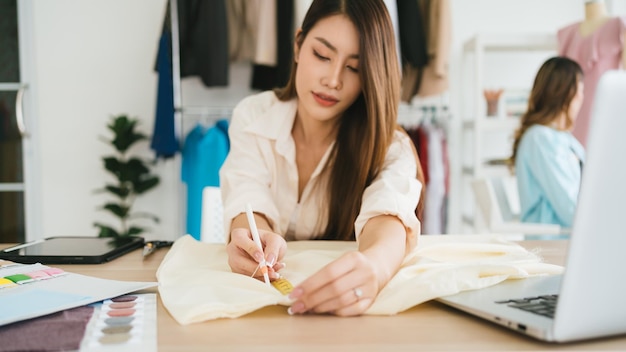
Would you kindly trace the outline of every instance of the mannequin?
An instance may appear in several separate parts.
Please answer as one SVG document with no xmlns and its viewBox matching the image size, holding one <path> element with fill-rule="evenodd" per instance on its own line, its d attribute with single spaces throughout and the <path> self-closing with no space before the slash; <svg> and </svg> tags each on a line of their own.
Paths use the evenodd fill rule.
<svg viewBox="0 0 626 352">
<path fill-rule="evenodd" d="M 604 0 L 586 0 L 584 5 L 585 19 L 580 23 L 579 32 L 583 37 L 590 35 L 612 18 L 608 14 Z M 625 39 L 621 57 L 622 69 L 626 69 L 626 45 L 626 41 Z M 626 36 L 626 30 L 622 35 Z"/>
<path fill-rule="evenodd" d="M 610 18 L 607 14 L 606 7 L 604 1 L 586 1 L 584 10 L 585 14 L 585 18 L 580 24 L 579 30 L 582 36 L 586 36 L 592 33 L 606 22 Z"/>
<path fill-rule="evenodd" d="M 590 122 L 591 109 L 597 83 L 603 73 L 609 70 L 626 69 L 626 17 L 615 17 L 608 14 L 604 0 L 585 0 L 584 5 L 585 16 L 583 20 L 560 29 L 557 34 L 559 55 L 575 60 L 582 68 L 584 73 L 584 96 L 583 105 L 575 121 L 574 128 L 572 132 L 577 139 L 585 146 Z"/>
</svg>

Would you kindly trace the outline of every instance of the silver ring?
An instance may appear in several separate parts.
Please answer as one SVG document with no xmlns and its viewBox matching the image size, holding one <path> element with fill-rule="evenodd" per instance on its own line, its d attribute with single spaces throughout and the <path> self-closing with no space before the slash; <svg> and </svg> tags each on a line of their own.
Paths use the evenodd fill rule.
<svg viewBox="0 0 626 352">
<path fill-rule="evenodd" d="M 360 300 L 363 294 L 363 293 L 362 289 L 358 288 L 354 288 L 353 290 L 355 297 L 356 295 L 357 301 L 358 302 Z"/>
</svg>

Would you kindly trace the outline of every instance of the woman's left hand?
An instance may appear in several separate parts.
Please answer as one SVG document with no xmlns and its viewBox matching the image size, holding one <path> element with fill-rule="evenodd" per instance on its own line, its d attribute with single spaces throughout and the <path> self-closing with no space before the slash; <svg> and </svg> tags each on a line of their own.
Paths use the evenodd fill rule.
<svg viewBox="0 0 626 352">
<path fill-rule="evenodd" d="M 308 278 L 295 288 L 289 296 L 294 301 L 289 310 L 289 314 L 299 314 L 307 312 L 320 313 L 328 313 L 340 316 L 353 316 L 363 314 L 373 303 L 379 291 L 379 279 L 375 266 L 362 252 L 353 251 L 345 254 Z"/>
</svg>

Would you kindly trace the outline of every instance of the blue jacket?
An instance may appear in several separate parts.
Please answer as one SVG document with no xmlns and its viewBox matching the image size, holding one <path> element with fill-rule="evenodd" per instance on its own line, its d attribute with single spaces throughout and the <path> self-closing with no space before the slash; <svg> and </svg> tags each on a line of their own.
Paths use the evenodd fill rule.
<svg viewBox="0 0 626 352">
<path fill-rule="evenodd" d="M 521 209 L 521 222 L 557 224 L 563 227 L 571 227 L 572 225 L 578 197 L 585 155 L 585 150 L 575 137 L 569 132 L 561 131 L 542 125 L 534 125 L 525 132 L 518 147 L 515 166 Z"/>
</svg>

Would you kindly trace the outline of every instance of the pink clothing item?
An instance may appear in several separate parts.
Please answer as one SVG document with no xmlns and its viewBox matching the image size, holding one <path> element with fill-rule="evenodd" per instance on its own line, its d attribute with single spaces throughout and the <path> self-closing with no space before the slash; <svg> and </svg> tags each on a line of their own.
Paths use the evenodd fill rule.
<svg viewBox="0 0 626 352">
<path fill-rule="evenodd" d="M 592 104 L 599 77 L 608 70 L 617 69 L 621 66 L 622 51 L 624 46 L 624 32 L 626 28 L 626 17 L 615 17 L 610 19 L 594 32 L 585 36 L 580 35 L 580 22 L 572 24 L 559 30 L 557 35 L 559 55 L 575 60 L 582 67 L 584 74 L 584 97 L 582 106 L 572 133 L 585 147 L 589 128 Z"/>
</svg>

